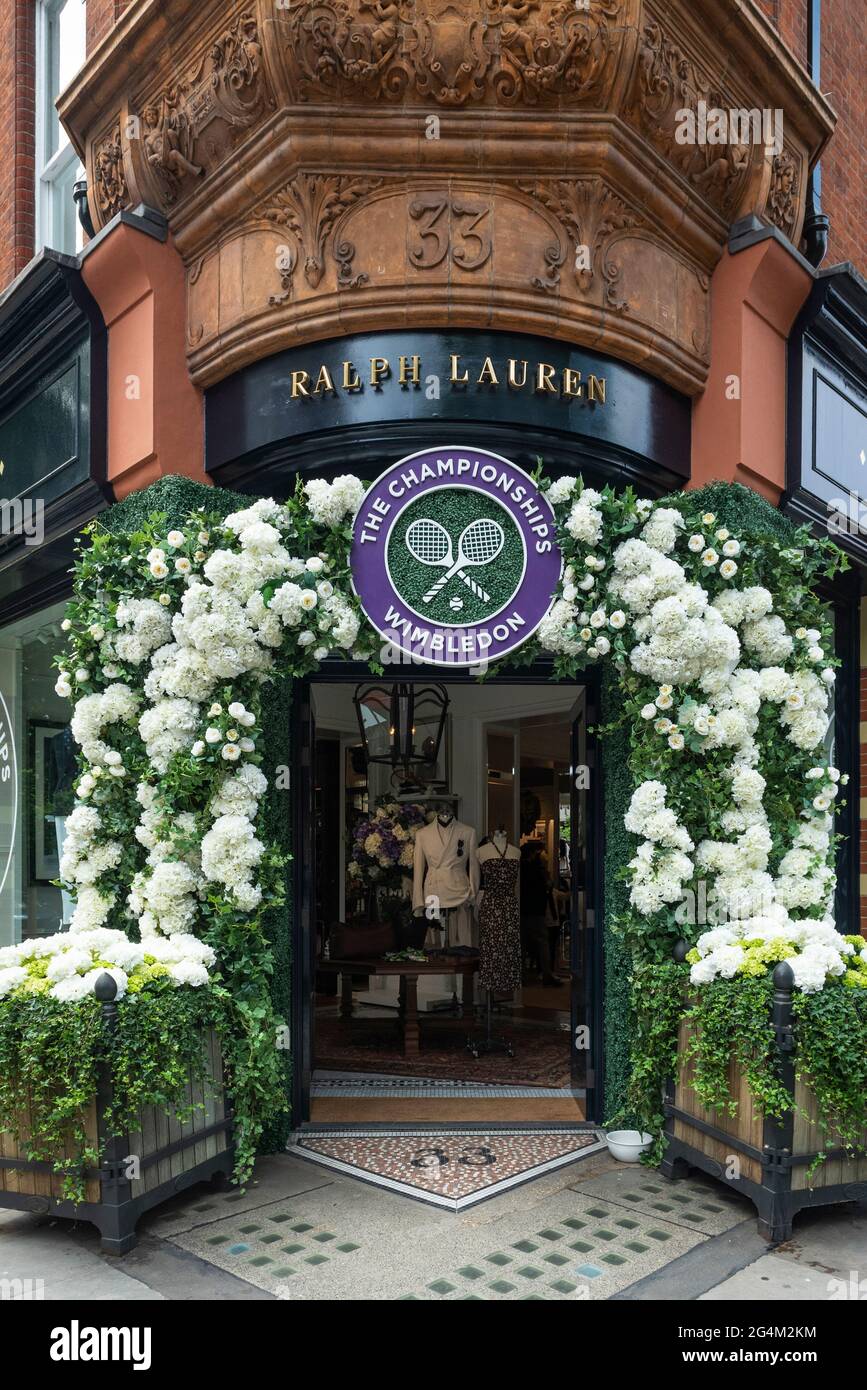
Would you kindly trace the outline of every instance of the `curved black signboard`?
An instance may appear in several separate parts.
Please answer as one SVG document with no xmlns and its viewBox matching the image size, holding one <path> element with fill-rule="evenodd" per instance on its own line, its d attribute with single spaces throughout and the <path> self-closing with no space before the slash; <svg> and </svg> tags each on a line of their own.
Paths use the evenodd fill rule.
<svg viewBox="0 0 867 1390">
<path fill-rule="evenodd" d="M 217 482 L 250 492 L 287 491 L 295 471 L 354 471 L 372 477 L 391 461 L 417 449 L 459 442 L 492 448 L 531 470 L 540 456 L 549 472 L 582 469 L 587 478 L 635 483 L 651 494 L 681 486 L 690 477 L 690 400 L 632 366 L 568 344 L 531 335 L 463 330 L 406 329 L 330 340 L 292 349 L 254 364 L 206 392 L 206 469 Z"/>
</svg>

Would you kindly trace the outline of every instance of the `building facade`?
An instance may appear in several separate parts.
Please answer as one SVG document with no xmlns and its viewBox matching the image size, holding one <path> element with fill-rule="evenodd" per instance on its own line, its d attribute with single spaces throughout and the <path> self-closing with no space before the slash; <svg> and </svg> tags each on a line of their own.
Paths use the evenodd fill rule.
<svg viewBox="0 0 867 1390">
<path fill-rule="evenodd" d="M 851 775 L 849 803 L 839 814 L 838 917 L 867 931 L 867 880 L 859 782 L 863 701 L 861 577 L 867 560 L 860 497 L 867 446 L 867 317 L 863 60 L 867 20 L 855 0 L 576 0 L 408 0 L 404 3 L 329 0 L 14 0 L 2 19 L 3 195 L 0 199 L 0 483 L 5 509 L 0 551 L 0 713 L 17 791 L 0 810 L 0 943 L 54 930 L 70 917 L 68 896 L 55 886 L 75 763 L 65 713 L 50 676 L 76 536 L 101 511 L 171 476 L 256 497 L 288 497 L 298 478 L 379 477 L 428 450 L 500 458 L 529 478 L 537 466 L 654 498 L 716 482 L 740 483 L 799 521 L 836 536 L 852 566 L 828 591 L 837 624 L 836 762 Z M 566 842 L 572 930 L 561 963 L 572 982 L 558 1012 L 602 1038 L 607 970 L 594 858 L 602 853 L 602 804 L 570 784 L 569 769 L 589 761 L 599 692 L 589 678 L 580 693 L 550 690 L 551 672 L 533 668 L 479 702 L 453 670 L 448 765 L 431 758 L 431 783 L 459 798 L 457 819 L 483 833 L 502 821 L 511 842 L 541 838 L 550 864 Z M 308 1014 L 329 991 L 329 928 L 355 916 L 343 843 L 391 784 L 361 772 L 353 702 L 338 664 L 327 663 L 292 715 L 300 775 L 295 830 L 299 874 L 292 934 L 297 1108 L 306 1113 L 315 1051 L 339 1064 L 337 1044 L 314 1041 Z M 586 1118 L 602 1118 L 605 1048 L 567 1066 Z M 430 1012 L 454 996 L 458 976 L 445 972 L 420 991 Z M 366 1006 L 398 1006 L 387 981 L 369 979 Z"/>
</svg>

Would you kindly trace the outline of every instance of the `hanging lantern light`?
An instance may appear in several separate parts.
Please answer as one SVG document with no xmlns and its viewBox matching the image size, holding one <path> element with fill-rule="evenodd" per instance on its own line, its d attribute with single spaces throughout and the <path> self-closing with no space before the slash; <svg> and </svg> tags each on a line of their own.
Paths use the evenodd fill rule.
<svg viewBox="0 0 867 1390">
<path fill-rule="evenodd" d="M 390 765 L 395 773 L 400 772 L 406 780 L 416 780 L 419 769 L 425 765 L 435 765 L 438 759 L 450 700 L 444 686 L 437 684 L 421 687 L 411 683 L 396 683 L 391 687 L 373 684 L 362 684 L 357 687 L 353 699 L 367 763 Z"/>
</svg>

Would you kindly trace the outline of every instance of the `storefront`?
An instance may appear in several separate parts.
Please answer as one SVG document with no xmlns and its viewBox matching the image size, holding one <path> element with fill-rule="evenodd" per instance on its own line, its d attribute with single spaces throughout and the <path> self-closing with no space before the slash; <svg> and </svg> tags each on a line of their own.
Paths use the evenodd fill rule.
<svg viewBox="0 0 867 1390">
<path fill-rule="evenodd" d="M 300 1118 L 399 1118 L 396 1096 L 412 1094 L 418 1116 L 426 1090 L 449 1085 L 466 1120 L 508 1119 L 519 1103 L 523 1120 L 599 1121 L 604 1105 L 602 875 L 604 787 L 593 734 L 601 703 L 598 675 L 557 686 L 550 659 L 477 684 L 486 667 L 521 651 L 549 609 L 562 571 L 552 515 L 528 474 L 583 475 L 589 486 L 633 487 L 645 498 L 682 488 L 689 480 L 689 401 L 673 389 L 627 364 L 547 339 L 522 334 L 420 329 L 336 339 L 261 360 L 205 392 L 206 466 L 215 483 L 258 496 L 286 496 L 297 483 L 350 474 L 375 481 L 358 516 L 352 583 L 382 641 L 381 673 L 332 659 L 294 699 L 300 782 L 295 808 L 298 871 L 295 881 L 293 1111 Z M 412 911 L 428 900 L 421 868 L 413 886 L 408 856 L 386 871 L 364 851 L 365 840 L 384 831 L 392 854 L 439 808 L 454 814 L 456 844 L 471 843 L 470 891 L 477 893 L 495 831 L 507 835 L 496 851 L 515 861 L 527 885 L 507 917 L 524 920 L 523 932 L 482 936 L 476 913 L 458 908 L 438 935 L 413 926 Z M 501 554 L 480 557 L 486 577 L 509 561 L 510 544 L 523 545 L 525 585 L 509 580 L 478 613 L 487 620 L 477 636 L 468 612 L 480 586 L 452 569 L 470 528 L 487 525 L 489 509 L 508 538 Z M 365 928 L 379 957 L 407 947 L 458 948 L 471 970 L 411 979 L 419 1019 L 395 1027 L 408 987 L 397 975 L 364 974 Z M 405 610 L 388 583 L 395 557 L 376 562 L 377 549 L 391 550 L 400 531 L 420 588 Z M 410 700 L 413 735 L 387 733 Z M 341 1006 L 335 961 L 355 953 L 361 958 L 355 972 L 340 971 Z M 530 882 L 549 880 L 534 913 Z M 447 579 L 432 604 L 423 602 L 439 574 Z M 490 1026 L 481 976 L 495 1002 Z M 419 753 L 427 738 L 436 755 L 426 764 Z"/>
<path fill-rule="evenodd" d="M 54 658 L 64 639 L 61 627 L 71 589 L 70 571 L 81 529 L 108 504 L 105 470 L 106 339 L 100 310 L 82 282 L 80 270 L 69 259 L 46 252 L 12 285 L 0 304 L 0 571 L 0 873 L 0 945 L 49 934 L 68 925 L 73 911 L 70 895 L 56 886 L 66 818 L 75 801 L 76 750 L 69 726 L 69 703 L 56 694 Z"/>
<path fill-rule="evenodd" d="M 677 9 L 682 57 L 638 2 L 515 16 L 418 0 L 414 22 L 351 4 L 335 26 L 302 0 L 259 20 L 235 4 L 210 4 L 199 29 L 185 0 L 164 20 L 157 5 L 135 4 L 60 103 L 88 172 L 96 238 L 82 271 L 104 308 L 111 358 L 107 476 L 117 500 L 103 529 L 95 596 L 79 568 L 68 662 L 59 687 L 87 707 L 85 795 L 112 812 L 79 852 L 87 925 L 140 928 L 143 943 L 202 937 L 230 1001 L 247 1146 L 312 1122 L 599 1123 L 625 1109 L 643 978 L 661 991 L 678 937 L 694 948 L 708 919 L 676 917 L 678 908 L 743 867 L 755 897 L 791 877 L 812 911 L 833 877 L 831 832 L 813 826 L 817 862 L 798 875 L 781 872 L 811 757 L 857 779 L 853 590 L 776 509 L 785 489 L 785 339 L 814 274 L 797 251 L 809 169 L 831 132 L 831 113 L 749 9 L 707 0 L 707 42 Z M 786 107 L 785 146 L 682 147 L 674 92 L 690 104 L 763 107 L 767 91 Z M 47 931 L 66 909 L 49 876 L 51 837 L 18 825 L 14 902 L 31 893 L 27 931 Z M 18 758 L 54 758 L 56 705 L 35 695 L 7 712 Z M 38 665 L 35 591 L 10 617 L 10 683 Z M 36 820 L 63 828 L 62 781 L 42 770 Z M 838 912 L 852 913 L 854 849 L 838 859 Z M 830 631 L 810 592 L 821 564 L 837 627 Z M 730 806 L 737 758 L 768 773 L 756 776 Z M 657 1109 L 665 1078 L 649 1064 L 641 1073 Z M 728 239 L 741 214 L 760 231 Z M 34 576 L 42 603 L 63 597 Z"/>
</svg>

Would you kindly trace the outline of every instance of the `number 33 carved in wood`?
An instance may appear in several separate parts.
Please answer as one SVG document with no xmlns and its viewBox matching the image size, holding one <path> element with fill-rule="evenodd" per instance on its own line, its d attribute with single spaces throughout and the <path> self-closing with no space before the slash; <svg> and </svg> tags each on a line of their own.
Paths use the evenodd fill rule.
<svg viewBox="0 0 867 1390">
<path fill-rule="evenodd" d="M 464 270 L 480 269 L 492 256 L 492 238 L 484 225 L 490 216 L 490 207 L 450 199 L 446 196 L 432 195 L 415 199 L 410 206 L 410 217 L 419 224 L 420 245 L 410 249 L 410 260 L 418 269 L 432 269 L 440 265 L 449 256 L 454 264 Z"/>
</svg>

